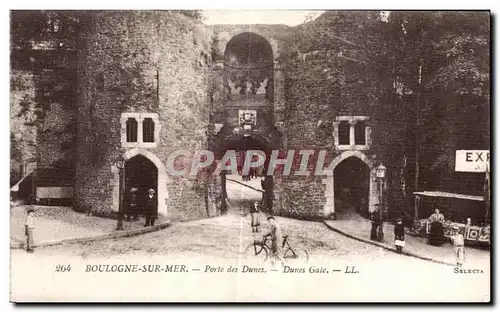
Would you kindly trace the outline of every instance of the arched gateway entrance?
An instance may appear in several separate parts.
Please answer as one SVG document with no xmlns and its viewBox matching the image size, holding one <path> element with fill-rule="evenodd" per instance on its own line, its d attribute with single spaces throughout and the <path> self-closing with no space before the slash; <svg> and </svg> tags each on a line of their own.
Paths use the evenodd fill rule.
<svg viewBox="0 0 500 312">
<path fill-rule="evenodd" d="M 225 203 L 226 198 L 237 207 L 249 208 L 252 202 L 263 200 L 264 208 L 271 214 L 273 206 L 273 177 L 266 174 L 268 169 L 269 161 L 273 148 L 272 143 L 264 138 L 260 135 L 231 135 L 225 136 L 220 132 L 217 142 L 214 142 L 213 149 L 217 161 L 224 161 L 224 156 L 229 151 L 234 151 L 236 154 L 236 172 L 226 171 L 221 171 L 221 184 L 222 212 L 228 212 Z M 245 159 L 250 151 L 258 151 L 265 154 L 265 162 L 258 168 L 251 168 L 246 174 L 243 166 Z M 241 192 L 236 191 L 236 195 L 234 189 L 228 191 L 229 183 L 229 179 L 232 187 L 237 187 L 241 184 L 245 184 L 251 186 L 250 188 L 243 188 Z M 262 191 L 262 193 L 251 192 L 251 187 Z M 253 157 L 253 161 L 258 160 Z M 229 162 L 224 165 L 230 165 Z"/>
<path fill-rule="evenodd" d="M 124 170 L 125 182 L 125 199 L 127 199 L 130 194 L 132 189 L 136 189 L 137 201 L 137 213 L 142 215 L 146 206 L 146 199 L 148 195 L 148 190 L 152 188 L 157 196 L 158 192 L 158 171 L 154 163 L 144 156 L 139 154 L 126 161 Z"/>
<path fill-rule="evenodd" d="M 365 217 L 368 217 L 369 187 L 370 169 L 367 164 L 363 162 L 360 158 L 352 156 L 345 159 L 338 164 L 334 170 L 334 201 L 336 205 L 336 210 L 337 214 L 342 211 L 346 213 L 351 213 L 355 212 L 360 214 Z"/>
<path fill-rule="evenodd" d="M 125 178 L 125 197 L 132 187 L 137 188 L 138 206 L 142 204 L 141 199 L 145 198 L 148 189 L 153 187 L 158 197 L 158 213 L 167 216 L 167 211 L 166 200 L 168 196 L 166 189 L 167 178 L 166 169 L 164 165 L 158 157 L 146 149 L 134 148 L 125 152 L 123 156 L 126 161 L 124 170 Z M 113 201 L 113 210 L 118 212 L 119 206 L 119 193 L 120 189 L 119 174 L 117 168 L 113 166 L 112 170 L 114 174 Z"/>
<path fill-rule="evenodd" d="M 327 177 L 322 182 L 326 185 L 325 193 L 326 202 L 324 208 L 324 215 L 327 217 L 335 215 L 340 211 L 350 208 L 366 217 L 373 209 L 374 205 L 378 203 L 378 198 L 376 186 L 376 175 L 374 165 L 370 159 L 363 153 L 359 151 L 345 151 L 336 157 L 332 162 L 331 168 L 333 168 L 333 172 L 329 172 Z"/>
<path fill-rule="evenodd" d="M 273 177 L 265 175 L 267 168 L 267 163 L 260 167 L 256 175 L 254 170 L 249 174 L 241 171 L 245 158 L 249 155 L 246 151 L 259 151 L 266 155 L 266 161 L 270 158 L 273 149 L 279 149 L 281 142 L 281 136 L 274 124 L 275 118 L 274 114 L 275 108 L 274 53 L 271 45 L 265 37 L 253 32 L 243 32 L 233 36 L 226 45 L 223 57 L 224 70 L 221 71 L 223 84 L 224 95 L 222 100 L 214 100 L 213 106 L 216 108 L 210 121 L 220 128 L 213 134 L 209 146 L 216 156 L 217 160 L 227 162 L 223 157 L 227 151 L 235 151 L 237 156 L 238 174 L 231 175 L 231 173 L 222 171 L 220 178 L 222 206 L 222 212 L 226 211 L 225 199 L 228 198 L 231 203 L 243 208 L 249 207 L 251 202 L 264 200 L 266 209 L 272 212 L 273 196 Z M 260 191 L 252 191 L 252 188 L 264 191 L 264 197 Z M 232 191 L 232 199 L 228 191 Z M 228 179 L 235 179 L 230 183 Z"/>
</svg>

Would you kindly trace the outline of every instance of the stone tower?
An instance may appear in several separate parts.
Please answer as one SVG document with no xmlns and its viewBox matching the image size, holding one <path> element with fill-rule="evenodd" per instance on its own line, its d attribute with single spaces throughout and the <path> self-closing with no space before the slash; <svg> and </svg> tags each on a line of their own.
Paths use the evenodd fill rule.
<svg viewBox="0 0 500 312">
<path fill-rule="evenodd" d="M 173 151 L 179 149 L 193 150 L 203 148 L 206 141 L 206 126 L 209 120 L 208 103 L 207 65 L 210 58 L 208 36 L 203 26 L 182 15 L 166 11 L 93 11 L 83 16 L 79 33 L 78 64 L 79 81 L 78 90 L 76 179 L 75 184 L 75 202 L 79 210 L 93 210 L 105 213 L 118 210 L 119 182 L 116 160 L 121 155 L 125 160 L 125 194 L 131 187 L 138 187 L 141 193 L 152 187 L 158 196 L 158 212 L 174 219 L 192 219 L 207 216 L 205 193 L 196 180 L 187 176 L 177 177 L 168 175 L 165 168 L 168 155 Z"/>
</svg>

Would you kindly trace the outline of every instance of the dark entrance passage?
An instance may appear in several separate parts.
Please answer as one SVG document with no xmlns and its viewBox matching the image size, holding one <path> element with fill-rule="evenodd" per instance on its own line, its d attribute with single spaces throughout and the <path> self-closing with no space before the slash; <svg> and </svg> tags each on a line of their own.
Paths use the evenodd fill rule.
<svg viewBox="0 0 500 312">
<path fill-rule="evenodd" d="M 228 212 L 228 208 L 226 204 L 226 199 L 228 199 L 232 206 L 236 206 L 245 210 L 249 209 L 252 204 L 256 201 L 261 203 L 261 209 L 266 212 L 272 213 L 273 197 L 273 177 L 266 175 L 272 150 L 259 140 L 250 136 L 234 137 L 219 148 L 219 159 L 221 159 L 228 150 L 234 150 L 237 156 L 236 159 L 237 174 L 232 174 L 232 172 L 221 171 L 221 178 L 222 212 Z M 243 167 L 248 150 L 258 151 L 262 151 L 266 156 L 266 162 L 258 168 L 251 168 L 246 176 Z"/>
<path fill-rule="evenodd" d="M 364 217 L 369 217 L 369 185 L 370 171 L 368 166 L 363 161 L 356 157 L 349 157 L 341 162 L 334 170 L 334 184 L 335 206 L 338 211 L 351 212 L 355 212 L 360 214 Z"/>
<path fill-rule="evenodd" d="M 154 163 L 142 155 L 138 155 L 128 160 L 125 164 L 125 205 L 126 205 L 131 193 L 132 188 L 137 189 L 136 194 L 137 208 L 139 215 L 142 215 L 145 207 L 149 189 L 155 190 L 155 196 L 158 196 L 158 171 Z"/>
</svg>

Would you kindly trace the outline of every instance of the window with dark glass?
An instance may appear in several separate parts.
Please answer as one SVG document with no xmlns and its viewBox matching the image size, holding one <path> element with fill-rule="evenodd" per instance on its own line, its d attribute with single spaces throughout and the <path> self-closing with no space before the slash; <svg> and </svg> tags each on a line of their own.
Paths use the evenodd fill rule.
<svg viewBox="0 0 500 312">
<path fill-rule="evenodd" d="M 338 128 L 339 136 L 339 145 L 350 145 L 350 126 L 349 122 L 345 121 L 341 121 L 343 122 L 340 122 Z"/>
<path fill-rule="evenodd" d="M 154 142 L 154 121 L 151 119 L 153 118 L 145 118 L 143 122 L 143 142 Z"/>
<path fill-rule="evenodd" d="M 364 145 L 366 144 L 365 127 L 365 123 L 361 121 L 358 121 L 355 126 L 355 145 Z"/>
<path fill-rule="evenodd" d="M 138 124 L 135 118 L 128 118 L 126 122 L 126 141 L 129 142 L 137 142 L 137 138 Z"/>
</svg>

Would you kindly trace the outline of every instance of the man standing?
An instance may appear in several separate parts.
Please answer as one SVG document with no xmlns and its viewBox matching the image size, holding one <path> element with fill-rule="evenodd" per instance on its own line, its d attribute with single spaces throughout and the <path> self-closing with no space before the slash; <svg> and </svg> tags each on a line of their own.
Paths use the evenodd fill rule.
<svg viewBox="0 0 500 312">
<path fill-rule="evenodd" d="M 379 204 L 375 204 L 374 206 L 374 210 L 371 214 L 371 223 L 372 225 L 371 230 L 371 234 L 370 236 L 371 240 L 377 240 L 378 238 L 378 227 L 381 225 L 382 221 L 380 213 Z"/>
<path fill-rule="evenodd" d="M 146 220 L 145 227 L 150 226 L 154 226 L 155 221 L 157 217 L 157 204 L 158 204 L 154 189 L 149 189 L 146 204 L 146 209 L 145 218 Z"/>
<path fill-rule="evenodd" d="M 261 204 L 260 203 L 262 212 L 263 211 L 267 211 L 267 199 L 266 195 L 267 191 L 266 190 L 265 179 L 266 178 L 262 177 L 260 183 L 261 183 L 261 187 L 263 191 L 262 193 Z"/>
</svg>

